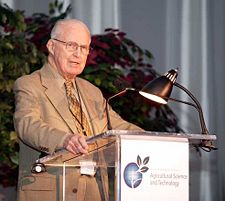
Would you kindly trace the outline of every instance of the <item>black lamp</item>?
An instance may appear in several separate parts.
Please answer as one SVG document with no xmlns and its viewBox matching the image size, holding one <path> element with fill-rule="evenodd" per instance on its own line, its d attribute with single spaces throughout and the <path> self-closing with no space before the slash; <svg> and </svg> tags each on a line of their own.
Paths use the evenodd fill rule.
<svg viewBox="0 0 225 201">
<path fill-rule="evenodd" d="M 190 91 L 181 85 L 176 82 L 177 74 L 178 76 L 177 70 L 172 69 L 162 76 L 159 77 L 150 82 L 146 85 L 144 87 L 139 93 L 143 96 L 155 102 L 162 104 L 167 104 L 167 101 L 170 100 L 177 102 L 183 103 L 195 107 L 198 111 L 201 127 L 201 133 L 204 134 L 208 135 L 209 133 L 207 128 L 205 122 L 201 106 L 199 102 Z M 170 99 L 170 95 L 172 91 L 173 86 L 175 86 L 181 89 L 193 100 L 194 104 L 189 102 L 179 100 L 171 98 Z M 200 146 L 206 151 L 211 151 L 212 149 L 216 149 L 212 144 L 212 142 L 207 140 L 203 140 Z"/>
<path fill-rule="evenodd" d="M 164 75 L 157 78 L 150 82 L 146 85 L 144 87 L 141 91 L 139 91 L 140 94 L 148 99 L 161 104 L 167 104 L 168 96 L 169 98 L 172 91 L 173 86 L 176 80 L 178 73 L 177 75 L 177 70 L 171 70 Z"/>
</svg>

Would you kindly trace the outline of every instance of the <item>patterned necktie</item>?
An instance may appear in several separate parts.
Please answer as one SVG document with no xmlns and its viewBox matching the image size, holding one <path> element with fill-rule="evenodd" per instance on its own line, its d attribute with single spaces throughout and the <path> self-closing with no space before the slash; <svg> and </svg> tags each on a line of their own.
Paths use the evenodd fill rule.
<svg viewBox="0 0 225 201">
<path fill-rule="evenodd" d="M 91 130 L 89 126 L 88 121 L 86 117 L 84 111 L 83 113 L 82 108 L 76 97 L 74 93 L 74 88 L 73 84 L 71 80 L 66 80 L 65 83 L 65 87 L 68 100 L 69 106 L 69 108 L 74 118 L 75 124 L 78 131 L 78 133 L 83 133 L 84 135 L 91 136 L 92 134 Z"/>
</svg>

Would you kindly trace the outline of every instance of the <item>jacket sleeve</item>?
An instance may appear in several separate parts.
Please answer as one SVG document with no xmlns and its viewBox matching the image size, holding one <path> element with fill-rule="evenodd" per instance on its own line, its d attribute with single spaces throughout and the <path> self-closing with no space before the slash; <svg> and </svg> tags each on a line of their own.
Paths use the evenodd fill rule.
<svg viewBox="0 0 225 201">
<path fill-rule="evenodd" d="M 38 98 L 37 91 L 35 84 L 31 84 L 34 82 L 29 76 L 24 76 L 24 77 L 17 79 L 15 83 L 14 83 L 15 105 L 14 121 L 14 125 L 18 138 L 24 143 L 39 151 L 48 153 L 52 153 L 56 150 L 62 148 L 63 142 L 66 137 L 71 134 L 56 128 L 50 125 L 43 121 L 43 119 L 41 115 L 41 111 L 40 102 Z"/>
</svg>

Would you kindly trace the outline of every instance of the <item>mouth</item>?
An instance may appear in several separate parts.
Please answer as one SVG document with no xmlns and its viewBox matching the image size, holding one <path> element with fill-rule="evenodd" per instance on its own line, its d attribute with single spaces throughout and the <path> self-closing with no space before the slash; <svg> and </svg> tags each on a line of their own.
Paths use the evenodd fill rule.
<svg viewBox="0 0 225 201">
<path fill-rule="evenodd" d="M 74 61 L 70 61 L 71 64 L 75 65 L 79 65 L 80 63 L 81 62 Z"/>
</svg>

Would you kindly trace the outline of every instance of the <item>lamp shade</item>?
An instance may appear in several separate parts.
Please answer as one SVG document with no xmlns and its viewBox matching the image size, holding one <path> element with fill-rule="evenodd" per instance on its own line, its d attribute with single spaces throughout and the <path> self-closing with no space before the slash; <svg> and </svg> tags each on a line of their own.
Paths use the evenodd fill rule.
<svg viewBox="0 0 225 201">
<path fill-rule="evenodd" d="M 175 83 L 177 75 L 177 70 L 172 69 L 162 76 L 159 77 L 150 82 L 146 85 L 143 88 L 139 93 L 143 96 L 155 102 L 157 102 L 161 104 L 167 104 L 167 99 L 165 98 L 169 98 L 172 91 L 173 85 Z"/>
</svg>

